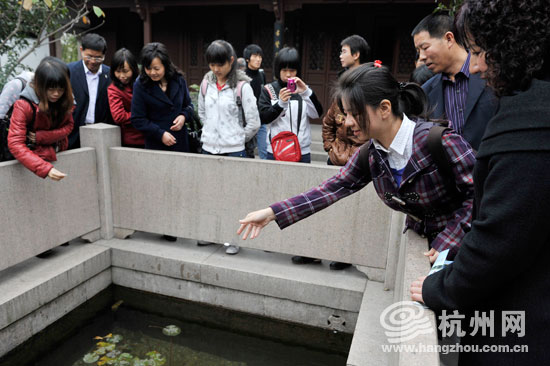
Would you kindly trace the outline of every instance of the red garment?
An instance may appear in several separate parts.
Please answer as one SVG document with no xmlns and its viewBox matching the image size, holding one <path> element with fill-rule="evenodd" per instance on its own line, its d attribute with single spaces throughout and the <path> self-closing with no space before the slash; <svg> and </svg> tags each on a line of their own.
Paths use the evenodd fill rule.
<svg viewBox="0 0 550 366">
<path fill-rule="evenodd" d="M 122 90 L 115 86 L 112 82 L 107 89 L 109 105 L 114 122 L 121 127 L 122 143 L 124 147 L 130 145 L 134 146 L 138 145 L 143 147 L 145 143 L 144 135 L 132 125 L 130 120 L 131 114 L 132 86 L 128 85 Z"/>
<path fill-rule="evenodd" d="M 17 100 L 14 105 L 8 136 L 8 148 L 15 158 L 27 168 L 40 177 L 45 178 L 53 167 L 50 162 L 57 160 L 56 155 L 56 145 L 60 151 L 66 150 L 68 146 L 68 136 L 72 130 L 74 125 L 72 114 L 72 110 L 68 113 L 58 127 L 53 129 L 49 116 L 39 110 L 37 105 L 33 103 L 36 109 L 36 118 L 34 124 L 34 130 L 36 134 L 36 146 L 34 150 L 30 150 L 26 145 L 27 129 L 27 123 L 32 120 L 33 110 L 27 101 L 23 100 Z"/>
</svg>

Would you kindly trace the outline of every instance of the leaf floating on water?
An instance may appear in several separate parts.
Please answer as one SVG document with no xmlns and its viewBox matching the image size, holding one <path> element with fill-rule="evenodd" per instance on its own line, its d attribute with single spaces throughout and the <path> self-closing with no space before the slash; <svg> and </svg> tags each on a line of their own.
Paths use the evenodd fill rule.
<svg viewBox="0 0 550 366">
<path fill-rule="evenodd" d="M 178 327 L 174 325 L 169 325 L 164 328 L 163 329 L 163 334 L 167 336 L 176 336 L 180 334 L 181 333 L 181 329 Z"/>
<path fill-rule="evenodd" d="M 97 360 L 98 362 L 99 357 L 97 354 L 93 353 L 88 353 L 83 357 L 83 361 L 88 364 L 95 363 Z"/>
<path fill-rule="evenodd" d="M 117 301 L 115 304 L 114 303 L 111 307 L 111 310 L 114 311 L 118 310 L 118 309 L 123 302 L 125 301 L 122 300 Z"/>
<path fill-rule="evenodd" d="M 109 340 L 113 343 L 118 343 L 123 340 L 123 336 L 118 334 L 116 334 Z"/>
</svg>

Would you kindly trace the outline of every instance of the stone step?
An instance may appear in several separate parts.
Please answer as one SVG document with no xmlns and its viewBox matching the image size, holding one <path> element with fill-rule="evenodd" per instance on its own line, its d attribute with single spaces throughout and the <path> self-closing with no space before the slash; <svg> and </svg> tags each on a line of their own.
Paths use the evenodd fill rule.
<svg viewBox="0 0 550 366">
<path fill-rule="evenodd" d="M 235 310 L 318 327 L 353 333 L 367 280 L 366 276 L 353 267 L 340 271 L 330 271 L 327 261 L 320 265 L 293 265 L 289 255 L 244 248 L 236 255 L 227 255 L 221 245 L 198 247 L 195 240 L 178 238 L 176 243 L 165 242 L 159 235 L 137 232 L 129 240 L 114 239 L 103 243 L 112 249 L 113 283 L 135 289 L 223 307 Z M 330 319 L 338 319 L 346 323 L 334 324 Z"/>
</svg>

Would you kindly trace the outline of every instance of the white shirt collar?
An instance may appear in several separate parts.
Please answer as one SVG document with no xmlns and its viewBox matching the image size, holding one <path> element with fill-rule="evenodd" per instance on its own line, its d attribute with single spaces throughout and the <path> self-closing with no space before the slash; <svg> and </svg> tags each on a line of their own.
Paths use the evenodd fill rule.
<svg viewBox="0 0 550 366">
<path fill-rule="evenodd" d="M 82 62 L 84 69 L 86 75 L 90 75 L 97 76 L 101 75 L 102 71 L 102 63 L 100 66 L 97 73 L 93 73 L 88 69 L 83 60 L 82 61 Z"/>
<path fill-rule="evenodd" d="M 398 169 L 403 169 L 412 155 L 413 136 L 414 134 L 415 123 L 409 119 L 405 114 L 402 123 L 395 137 L 390 145 L 389 149 L 384 148 L 377 140 L 373 139 L 373 143 L 376 149 L 386 152 L 388 154 L 388 158 L 391 168 Z"/>
</svg>

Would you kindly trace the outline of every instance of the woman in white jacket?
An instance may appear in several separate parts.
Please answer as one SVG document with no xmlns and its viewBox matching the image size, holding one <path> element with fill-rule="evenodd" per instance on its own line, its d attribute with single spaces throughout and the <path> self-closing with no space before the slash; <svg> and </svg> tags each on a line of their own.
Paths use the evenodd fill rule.
<svg viewBox="0 0 550 366">
<path fill-rule="evenodd" d="M 231 44 L 223 40 L 216 40 L 211 43 L 206 51 L 206 59 L 211 71 L 206 74 L 201 85 L 201 91 L 199 95 L 199 116 L 203 125 L 201 140 L 203 153 L 207 154 L 240 157 L 246 157 L 245 150 L 245 143 L 254 137 L 260 126 L 260 121 L 255 96 L 249 83 L 250 79 L 243 71 L 237 69 L 235 52 Z M 240 97 L 242 108 L 237 104 Z"/>
<path fill-rule="evenodd" d="M 199 116 L 203 125 L 201 138 L 203 154 L 236 157 L 246 157 L 245 143 L 255 136 L 260 126 L 260 120 L 255 96 L 249 83 L 250 79 L 245 73 L 237 68 L 236 61 L 237 57 L 231 44 L 223 40 L 216 40 L 211 43 L 207 49 L 205 54 L 207 62 L 211 71 L 206 74 L 201 84 L 198 103 Z M 226 254 L 237 254 L 240 248 L 235 245 L 229 245 L 226 250 Z M 197 245 L 207 245 L 212 243 L 199 241 Z"/>
</svg>

